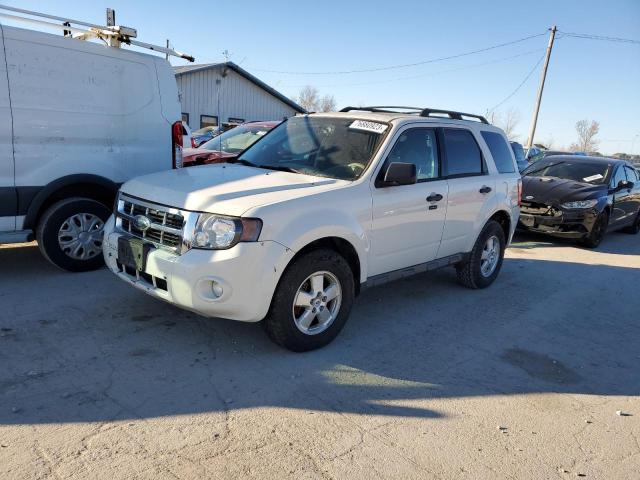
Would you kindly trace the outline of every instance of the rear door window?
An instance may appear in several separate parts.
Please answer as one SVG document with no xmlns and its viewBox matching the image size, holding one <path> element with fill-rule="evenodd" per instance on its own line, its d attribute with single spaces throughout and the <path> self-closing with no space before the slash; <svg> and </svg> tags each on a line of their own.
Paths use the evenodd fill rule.
<svg viewBox="0 0 640 480">
<path fill-rule="evenodd" d="M 512 151 L 503 136 L 496 132 L 482 131 L 481 134 L 486 143 L 493 158 L 497 169 L 501 173 L 514 173 L 515 171 L 514 163 L 512 159 Z"/>
<path fill-rule="evenodd" d="M 443 132 L 446 155 L 446 165 L 445 176 L 465 176 L 482 175 L 484 172 L 482 156 L 480 149 L 473 135 L 469 130 L 461 129 L 444 128 Z"/>
</svg>

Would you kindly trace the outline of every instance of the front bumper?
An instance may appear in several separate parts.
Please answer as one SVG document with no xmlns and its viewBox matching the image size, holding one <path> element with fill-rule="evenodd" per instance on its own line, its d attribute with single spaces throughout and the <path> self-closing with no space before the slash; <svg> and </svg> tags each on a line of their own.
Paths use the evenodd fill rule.
<svg viewBox="0 0 640 480">
<path fill-rule="evenodd" d="M 547 234 L 552 236 L 564 238 L 579 239 L 584 238 L 592 229 L 598 214 L 594 209 L 569 211 L 571 210 L 556 210 L 554 214 L 538 214 L 528 213 L 524 208 L 521 212 L 517 228 L 523 230 Z"/>
<path fill-rule="evenodd" d="M 118 261 L 118 238 L 124 234 L 116 230 L 112 216 L 105 226 L 103 253 L 108 268 L 121 279 L 152 296 L 207 317 L 217 317 L 249 322 L 261 321 L 267 314 L 277 283 L 293 252 L 280 244 L 272 241 L 240 243 L 228 250 L 206 250 L 192 249 L 181 255 L 159 248 L 149 251 L 144 272 L 124 268 Z M 212 286 L 222 287 L 222 294 L 217 298 L 212 292 Z"/>
</svg>

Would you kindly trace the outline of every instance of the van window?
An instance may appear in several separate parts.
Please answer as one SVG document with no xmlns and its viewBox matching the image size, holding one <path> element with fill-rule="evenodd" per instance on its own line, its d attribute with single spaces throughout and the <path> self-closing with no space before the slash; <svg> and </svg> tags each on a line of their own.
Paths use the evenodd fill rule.
<svg viewBox="0 0 640 480">
<path fill-rule="evenodd" d="M 514 173 L 515 169 L 512 157 L 511 149 L 505 140 L 503 136 L 496 132 L 482 131 L 481 134 L 487 145 L 488 146 L 495 163 L 497 170 L 501 173 Z"/>
<path fill-rule="evenodd" d="M 461 176 L 482 175 L 484 170 L 481 152 L 479 147 L 473 135 L 470 131 L 463 129 L 444 128 L 444 143 L 446 151 L 446 176 Z"/>
</svg>

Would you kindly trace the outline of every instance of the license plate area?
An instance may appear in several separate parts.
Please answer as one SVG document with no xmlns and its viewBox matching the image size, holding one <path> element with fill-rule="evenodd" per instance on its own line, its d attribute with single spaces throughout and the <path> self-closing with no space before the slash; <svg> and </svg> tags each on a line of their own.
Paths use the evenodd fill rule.
<svg viewBox="0 0 640 480">
<path fill-rule="evenodd" d="M 146 263 L 149 252 L 153 250 L 155 247 L 138 239 L 129 237 L 122 236 L 118 238 L 118 260 L 122 265 L 131 269 L 134 269 L 140 272 L 144 272 L 146 268 Z"/>
<path fill-rule="evenodd" d="M 534 227 L 535 225 L 535 218 L 533 215 L 521 214 L 520 217 L 520 221 L 524 226 L 529 227 Z"/>
</svg>

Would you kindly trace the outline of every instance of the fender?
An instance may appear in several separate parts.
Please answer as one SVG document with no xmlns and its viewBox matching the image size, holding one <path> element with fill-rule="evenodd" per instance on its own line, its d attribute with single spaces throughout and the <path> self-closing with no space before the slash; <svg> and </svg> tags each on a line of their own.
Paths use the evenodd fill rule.
<svg viewBox="0 0 640 480">
<path fill-rule="evenodd" d="M 96 187 L 103 192 L 108 192 L 109 195 L 115 196 L 120 185 L 105 177 L 89 174 L 74 174 L 58 178 L 43 187 L 17 187 L 18 195 L 18 209 L 26 212 L 23 229 L 31 229 L 35 228 L 39 216 L 48 199 L 57 192 L 68 187 L 78 186 L 84 190 L 85 187 Z M 94 190 L 87 190 L 86 197 L 91 198 L 100 197 L 101 192 Z M 82 195 L 75 191 L 73 195 Z"/>
</svg>

